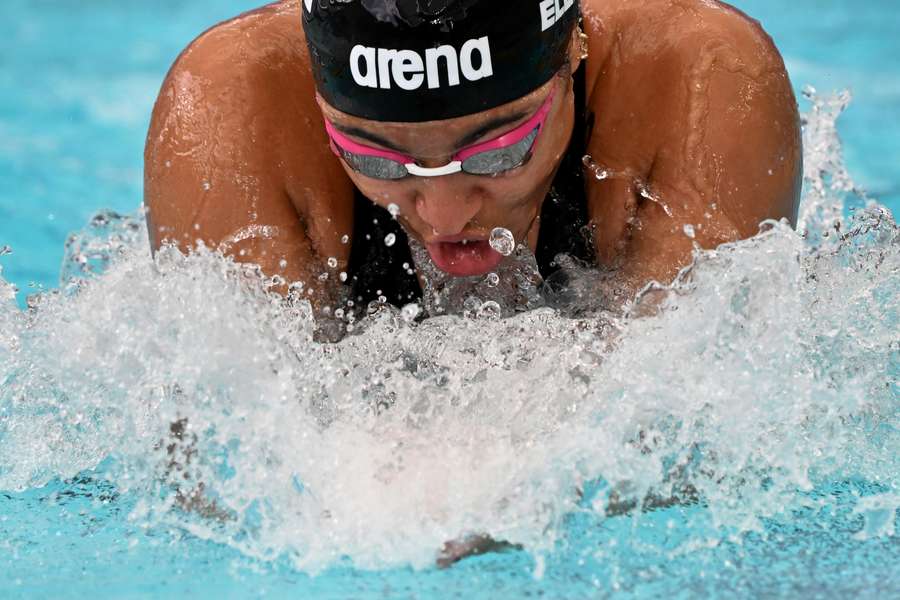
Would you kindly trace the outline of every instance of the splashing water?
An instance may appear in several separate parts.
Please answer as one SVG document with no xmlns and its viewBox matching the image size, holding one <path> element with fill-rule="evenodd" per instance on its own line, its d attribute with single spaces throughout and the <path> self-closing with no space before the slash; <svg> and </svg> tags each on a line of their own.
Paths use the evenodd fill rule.
<svg viewBox="0 0 900 600">
<path fill-rule="evenodd" d="M 171 525 L 266 561 L 285 557 L 298 569 L 313 572 L 349 561 L 357 567 L 430 566 L 446 541 L 481 533 L 522 546 L 535 557 L 552 556 L 580 536 L 571 533 L 572 518 L 589 518 L 594 527 L 630 510 L 630 523 L 653 522 L 652 508 L 673 503 L 697 506 L 683 534 L 658 544 L 665 556 L 763 530 L 766 519 L 828 504 L 827 486 L 850 480 L 870 482 L 869 493 L 854 503 L 862 537 L 896 535 L 895 510 L 900 504 L 900 339 L 900 233 L 889 212 L 870 202 L 844 225 L 841 209 L 849 188 L 829 123 L 843 109 L 841 100 L 817 101 L 807 123 L 807 189 L 801 236 L 781 223 L 769 223 L 752 239 L 695 254 L 695 261 L 671 286 L 651 286 L 620 313 L 597 311 L 572 319 L 541 303 L 531 267 L 474 282 L 457 299 L 469 317 L 444 315 L 420 321 L 418 308 L 379 311 L 337 345 L 315 343 L 311 309 L 304 302 L 286 303 L 268 291 L 274 282 L 205 248 L 185 257 L 170 249 L 150 260 L 143 220 L 107 214 L 69 241 L 61 289 L 36 297 L 26 313 L 15 306 L 10 285 L 0 280 L 0 490 L 28 490 L 89 471 L 139 499 L 130 518 L 150 528 Z M 426 309 L 435 316 L 434 303 L 450 305 L 455 283 L 426 289 Z M 579 549 L 583 560 L 614 561 L 613 549 L 586 545 Z M 507 309 L 510 293 L 519 294 L 526 312 Z"/>
</svg>

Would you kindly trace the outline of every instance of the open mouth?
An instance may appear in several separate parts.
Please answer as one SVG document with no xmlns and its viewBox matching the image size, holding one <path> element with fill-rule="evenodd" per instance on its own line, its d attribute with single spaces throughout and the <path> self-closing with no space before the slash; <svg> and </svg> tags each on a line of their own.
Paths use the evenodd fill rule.
<svg viewBox="0 0 900 600">
<path fill-rule="evenodd" d="M 487 274 L 496 268 L 505 257 L 493 249 L 488 240 L 463 240 L 452 242 L 445 241 L 426 244 L 434 264 L 441 270 L 453 276 L 460 277 L 476 276 Z"/>
</svg>

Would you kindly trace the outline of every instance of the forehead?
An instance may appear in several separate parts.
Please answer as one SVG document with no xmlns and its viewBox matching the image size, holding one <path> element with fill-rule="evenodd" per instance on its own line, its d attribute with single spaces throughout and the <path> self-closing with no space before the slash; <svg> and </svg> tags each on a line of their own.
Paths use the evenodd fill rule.
<svg viewBox="0 0 900 600">
<path fill-rule="evenodd" d="M 515 117 L 523 119 L 531 116 L 539 109 L 557 78 L 556 77 L 527 95 L 511 102 L 489 110 L 457 118 L 438 121 L 411 123 L 374 121 L 353 116 L 340 111 L 329 104 L 320 96 L 316 96 L 324 117 L 341 128 L 361 130 L 381 137 L 400 147 L 423 149 L 433 147 L 444 152 L 447 144 L 478 132 L 494 123 L 506 121 L 506 125 L 510 124 L 509 118 Z"/>
</svg>

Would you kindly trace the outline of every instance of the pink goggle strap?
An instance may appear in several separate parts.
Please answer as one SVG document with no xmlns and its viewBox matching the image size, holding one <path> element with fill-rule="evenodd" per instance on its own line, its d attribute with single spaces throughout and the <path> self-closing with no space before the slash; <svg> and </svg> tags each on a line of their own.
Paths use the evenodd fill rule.
<svg viewBox="0 0 900 600">
<path fill-rule="evenodd" d="M 373 156 L 392 160 L 401 164 L 415 163 L 413 158 L 399 153 L 367 146 L 354 141 L 340 132 L 326 118 L 325 123 L 326 130 L 330 137 L 332 142 L 344 150 L 351 153 L 367 156 Z M 334 152 L 340 156 L 338 151 Z"/>
<path fill-rule="evenodd" d="M 552 107 L 555 91 L 553 91 L 535 115 L 525 123 L 499 137 L 463 149 L 452 158 L 462 162 L 473 156 L 481 153 L 500 149 L 514 145 L 518 143 L 533 132 L 539 126 L 541 131 Z"/>
</svg>

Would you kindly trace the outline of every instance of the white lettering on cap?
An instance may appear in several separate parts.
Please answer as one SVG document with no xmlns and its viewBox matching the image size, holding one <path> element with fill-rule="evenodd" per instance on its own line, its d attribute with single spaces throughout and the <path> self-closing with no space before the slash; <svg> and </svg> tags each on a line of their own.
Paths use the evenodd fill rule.
<svg viewBox="0 0 900 600">
<path fill-rule="evenodd" d="M 448 45 L 427 49 L 424 56 L 413 50 L 394 50 L 356 45 L 350 53 L 350 68 L 354 81 L 361 87 L 391 89 L 395 86 L 407 91 L 417 90 L 427 83 L 428 89 L 439 89 L 445 81 L 449 88 L 461 84 L 461 76 L 472 82 L 494 76 L 489 37 L 484 37 L 467 41 L 458 52 L 455 47 Z M 440 74 L 443 63 L 445 78 Z"/>
<path fill-rule="evenodd" d="M 546 31 L 555 25 L 574 4 L 574 0 L 541 0 L 539 6 L 542 23 L 542 31 Z"/>
<path fill-rule="evenodd" d="M 376 49 L 372 48 L 368 48 L 357 44 L 351 51 L 350 60 L 351 73 L 354 79 L 360 86 L 373 88 L 378 87 L 378 79 L 376 63 Z M 360 62 L 362 58 L 365 62 L 365 74 L 363 74 L 360 68 Z"/>
</svg>

